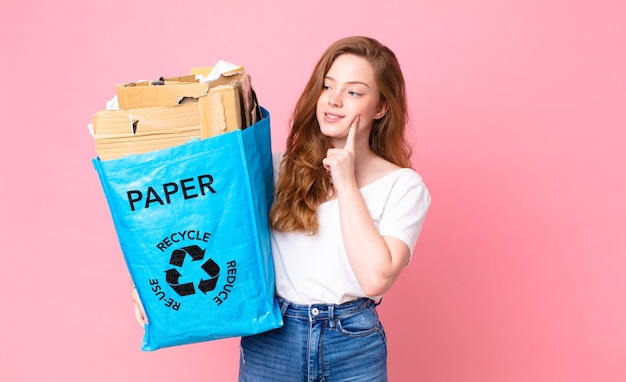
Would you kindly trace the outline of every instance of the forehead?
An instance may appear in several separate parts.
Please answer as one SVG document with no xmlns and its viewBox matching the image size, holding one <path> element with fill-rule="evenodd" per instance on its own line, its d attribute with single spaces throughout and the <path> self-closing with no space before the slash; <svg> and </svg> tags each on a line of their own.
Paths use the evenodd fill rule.
<svg viewBox="0 0 626 382">
<path fill-rule="evenodd" d="M 334 61 L 326 75 L 326 77 L 341 82 L 361 82 L 371 86 L 375 84 L 374 72 L 371 64 L 365 58 L 350 54 L 344 54 L 337 57 Z"/>
</svg>

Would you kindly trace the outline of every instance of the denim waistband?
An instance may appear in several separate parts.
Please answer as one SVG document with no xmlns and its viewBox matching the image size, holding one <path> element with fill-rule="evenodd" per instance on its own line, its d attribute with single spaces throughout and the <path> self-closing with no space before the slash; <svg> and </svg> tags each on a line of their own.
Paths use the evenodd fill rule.
<svg viewBox="0 0 626 382">
<path fill-rule="evenodd" d="M 324 319 L 334 319 L 355 314 L 360 311 L 376 304 L 372 299 L 366 298 L 359 298 L 355 300 L 338 305 L 334 304 L 323 304 L 301 305 L 293 303 L 278 296 L 275 297 L 280 307 L 282 314 L 289 317 L 313 320 Z"/>
</svg>

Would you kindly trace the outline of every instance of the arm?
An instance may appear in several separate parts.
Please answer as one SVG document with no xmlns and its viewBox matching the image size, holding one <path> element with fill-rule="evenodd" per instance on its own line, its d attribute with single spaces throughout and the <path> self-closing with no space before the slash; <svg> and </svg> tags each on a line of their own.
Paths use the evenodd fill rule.
<svg viewBox="0 0 626 382">
<path fill-rule="evenodd" d="M 378 296 L 384 294 L 394 283 L 408 262 L 410 254 L 408 246 L 401 240 L 387 236 L 382 236 L 376 228 L 358 188 L 351 187 L 338 192 L 340 222 L 344 244 L 350 263 L 361 286 L 368 296 Z"/>
<path fill-rule="evenodd" d="M 398 239 L 381 235 L 374 224 L 358 186 L 355 173 L 355 155 L 356 133 L 359 117 L 352 122 L 344 149 L 336 148 L 330 149 L 323 163 L 326 169 L 330 172 L 338 201 L 342 236 L 349 261 L 358 280 L 365 293 L 370 296 L 376 296 L 381 295 L 391 287 L 409 260 L 410 252 L 408 246 L 402 241 Z M 360 145 L 368 145 L 363 149 L 369 151 L 369 142 L 361 142 Z"/>
</svg>

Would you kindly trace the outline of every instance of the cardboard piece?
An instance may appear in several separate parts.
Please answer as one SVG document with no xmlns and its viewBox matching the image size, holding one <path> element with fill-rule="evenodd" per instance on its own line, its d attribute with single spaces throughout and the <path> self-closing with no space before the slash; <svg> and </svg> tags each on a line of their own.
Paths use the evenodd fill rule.
<svg viewBox="0 0 626 382">
<path fill-rule="evenodd" d="M 146 107 L 167 106 L 171 106 L 179 104 L 188 99 L 195 100 L 207 94 L 210 86 L 208 83 L 188 82 L 166 82 L 162 85 L 153 85 L 148 81 L 142 81 L 124 85 L 116 84 L 116 92 L 120 109 L 134 109 Z"/>
<path fill-rule="evenodd" d="M 96 151 L 101 160 L 115 159 L 126 155 L 143 153 L 183 144 L 193 139 L 201 139 L 201 127 L 197 104 L 192 103 L 178 105 L 142 108 L 126 110 L 109 110 L 96 113 L 92 121 L 94 132 Z"/>
<path fill-rule="evenodd" d="M 209 90 L 209 96 L 204 98 L 201 102 L 202 127 L 202 131 L 201 135 L 203 139 L 239 129 L 243 126 L 242 119 L 242 108 L 240 102 L 240 96 L 237 88 L 232 85 L 219 85 Z"/>
</svg>

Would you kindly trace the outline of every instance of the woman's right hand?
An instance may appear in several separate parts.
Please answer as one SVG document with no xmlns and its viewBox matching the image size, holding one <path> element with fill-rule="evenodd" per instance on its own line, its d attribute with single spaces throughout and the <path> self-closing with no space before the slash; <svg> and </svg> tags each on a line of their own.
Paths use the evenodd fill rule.
<svg viewBox="0 0 626 382">
<path fill-rule="evenodd" d="M 143 307 L 136 288 L 134 286 L 131 294 L 134 306 L 134 313 L 136 321 L 143 329 L 148 323 L 148 321 Z"/>
</svg>

